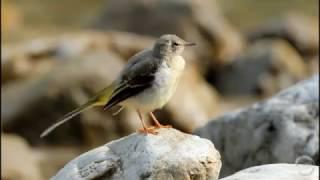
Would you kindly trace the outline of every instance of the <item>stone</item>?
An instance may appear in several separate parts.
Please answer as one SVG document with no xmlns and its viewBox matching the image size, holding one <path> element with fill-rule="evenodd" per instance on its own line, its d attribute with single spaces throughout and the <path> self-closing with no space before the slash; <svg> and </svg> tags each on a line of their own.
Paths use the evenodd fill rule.
<svg viewBox="0 0 320 180">
<path fill-rule="evenodd" d="M 17 32 L 17 29 L 21 28 L 21 27 L 23 24 L 23 13 L 21 10 L 17 5 L 18 4 L 11 2 L 7 1 L 2 3 L 3 6 L 1 14 L 1 32 L 8 34 L 5 36 L 9 36 L 7 35 L 13 36 L 13 34 Z"/>
<path fill-rule="evenodd" d="M 223 158 L 222 161 L 223 165 L 221 173 L 222 177 L 229 175 L 239 170 L 256 165 L 271 163 L 294 163 L 299 156 L 305 155 L 310 157 L 317 165 L 319 162 L 319 90 L 319 75 L 317 74 L 311 78 L 280 92 L 268 100 L 256 103 L 246 108 L 240 109 L 236 111 L 227 113 L 213 120 L 203 127 L 202 127 L 193 132 L 201 137 L 210 139 L 214 142 L 216 147 L 220 152 Z"/>
<path fill-rule="evenodd" d="M 260 39 L 273 38 L 279 38 L 287 40 L 301 55 L 306 56 L 313 56 L 319 53 L 319 22 L 318 18 L 314 17 L 309 17 L 301 14 L 297 14 L 289 13 L 280 18 L 255 28 L 255 30 L 252 30 L 248 35 L 250 41 L 256 41 Z"/>
<path fill-rule="evenodd" d="M 42 175 L 40 171 L 40 165 L 36 157 L 33 152 L 33 150 L 25 140 L 17 135 L 1 133 L 1 179 L 28 179 L 39 180 L 43 179 Z"/>
<path fill-rule="evenodd" d="M 254 43 L 245 51 L 228 65 L 223 66 L 215 72 L 209 75 L 209 79 L 216 88 L 220 92 L 224 95 L 256 95 L 264 97 L 267 97 L 307 77 L 308 73 L 308 69 L 302 57 L 294 49 L 290 44 L 282 40 L 261 40 Z"/>
<path fill-rule="evenodd" d="M 128 59 L 138 52 L 146 48 L 147 47 L 151 47 L 156 39 L 156 38 L 148 36 L 142 35 L 138 35 L 131 33 L 122 32 L 120 33 L 116 31 L 109 31 L 108 34 L 109 39 L 109 43 L 108 45 L 111 50 L 116 53 L 120 55 L 126 60 Z"/>
<path fill-rule="evenodd" d="M 83 152 L 88 150 L 88 148 L 85 148 L 77 146 L 70 146 L 62 145 L 60 146 L 40 146 L 33 147 L 33 151 L 35 155 L 40 163 L 40 169 L 42 176 L 43 174 L 43 179 L 49 179 L 54 175 L 55 175 L 57 171 L 63 167 L 68 162 L 79 155 Z"/>
<path fill-rule="evenodd" d="M 218 179 L 221 164 L 219 152 L 215 150 L 214 145 L 206 139 L 202 139 L 197 136 L 182 133 L 174 129 L 160 129 L 158 135 L 147 135 L 135 133 L 131 135 L 109 143 L 89 151 L 83 154 L 66 164 L 52 179 L 74 179 L 79 180 L 100 178 L 101 179 L 115 180 L 116 179 L 156 179 L 160 180 L 165 179 L 173 179 L 177 180 L 181 179 Z"/>
<path fill-rule="evenodd" d="M 55 37 L 41 37 L 15 44 L 8 45 L 4 45 L 2 55 L 1 53 L 2 71 L 2 84 L 17 80 L 26 79 L 39 76 L 51 70 L 58 63 L 62 61 L 66 61 L 78 56 L 97 50 L 105 50 L 108 45 L 108 36 L 104 34 L 85 31 L 83 32 L 73 33 L 69 33 Z"/>
<path fill-rule="evenodd" d="M 319 55 L 316 56 L 310 59 L 308 63 L 307 62 L 308 67 L 308 71 L 310 75 L 314 74 L 319 73 Z"/>
<path fill-rule="evenodd" d="M 88 111 L 77 117 L 72 121 L 60 127 L 48 137 L 44 139 L 39 138 L 40 133 L 51 124 L 68 112 L 77 107 L 83 103 L 114 80 L 123 67 L 124 62 L 119 56 L 107 51 L 94 51 L 78 57 L 74 56 L 75 60 L 66 61 L 58 63 L 52 70 L 36 78 L 31 78 L 22 82 L 19 81 L 10 83 L 3 87 L 1 92 L 2 98 L 1 102 L 4 108 L 1 109 L 1 114 L 4 131 L 17 133 L 23 136 L 32 144 L 36 144 L 46 142 L 86 144 L 90 142 L 90 138 L 86 139 L 88 130 L 96 126 L 94 122 L 100 122 L 96 131 L 100 133 L 104 132 L 103 137 L 107 137 L 111 140 L 120 136 L 117 132 L 116 124 L 112 117 L 111 113 L 106 113 L 96 108 Z M 93 122 L 84 121 L 79 121 L 79 119 L 85 119 L 89 116 Z M 29 124 L 33 124 L 33 128 L 25 128 L 31 125 Z M 112 67 L 107 72 L 105 67 Z"/>
<path fill-rule="evenodd" d="M 212 0 L 187 0 L 183 1 L 179 0 L 152 0 L 148 1 L 142 0 L 128 0 L 122 1 L 112 0 L 108 0 L 100 16 L 92 26 L 97 29 L 112 30 L 130 32 L 157 37 L 161 35 L 170 33 L 175 34 L 189 41 L 199 42 L 195 48 L 197 53 L 202 62 L 203 68 L 213 67 L 217 64 L 225 64 L 227 60 L 231 60 L 235 56 L 242 51 L 246 43 L 241 35 L 224 17 L 216 1 Z M 113 21 L 114 17 L 117 17 L 117 21 Z"/>
<path fill-rule="evenodd" d="M 268 165 L 263 165 L 251 167 L 240 171 L 230 176 L 220 179 L 221 180 L 277 180 L 281 179 L 300 180 L 315 180 L 319 178 L 319 166 L 312 165 L 292 164 L 266 164 Z"/>
</svg>

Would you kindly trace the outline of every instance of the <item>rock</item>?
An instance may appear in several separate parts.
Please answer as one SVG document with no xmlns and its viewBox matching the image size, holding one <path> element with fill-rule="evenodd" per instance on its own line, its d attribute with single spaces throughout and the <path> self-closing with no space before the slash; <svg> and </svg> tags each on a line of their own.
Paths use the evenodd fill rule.
<svg viewBox="0 0 320 180">
<path fill-rule="evenodd" d="M 120 55 L 126 60 L 128 59 L 138 52 L 146 48 L 146 47 L 150 47 L 154 44 L 155 38 L 149 36 L 141 35 L 136 35 L 132 33 L 128 33 L 122 32 L 121 33 L 114 31 L 110 32 L 108 32 L 109 42 L 109 48 L 114 52 Z"/>
<path fill-rule="evenodd" d="M 303 79 L 308 75 L 307 71 L 308 69 L 302 58 L 293 48 L 290 44 L 282 40 L 266 40 L 264 41 L 259 41 L 253 44 L 244 52 L 234 60 L 232 60 L 233 63 L 222 67 L 214 73 L 211 74 L 209 79 L 214 84 L 218 91 L 225 95 L 257 95 L 266 97 L 271 95 L 282 89 L 283 89 Z"/>
<path fill-rule="evenodd" d="M 68 146 L 62 145 L 64 146 L 50 146 L 34 147 L 33 150 L 34 153 L 41 165 L 40 170 L 43 176 L 43 179 L 50 179 L 50 177 L 54 176 L 58 170 L 64 167 L 64 165 L 74 158 L 78 156 L 83 152 L 88 150 L 87 148 L 83 148 L 80 146 Z"/>
<path fill-rule="evenodd" d="M 112 30 L 128 32 L 133 32 L 138 34 L 149 35 L 157 37 L 163 34 L 172 33 L 190 41 L 199 42 L 196 48 L 197 55 L 199 55 L 204 69 L 209 67 L 204 62 L 206 62 L 210 65 L 229 63 L 224 61 L 226 61 L 237 55 L 243 48 L 245 43 L 242 37 L 227 21 L 223 16 L 216 2 L 212 0 L 187 0 L 183 1 L 177 0 L 153 0 L 149 1 L 139 0 L 128 0 L 124 1 L 108 0 L 100 18 L 94 23 L 93 27 L 100 29 Z M 117 21 L 114 21 L 114 17 L 117 17 Z"/>
<path fill-rule="evenodd" d="M 281 179 L 300 180 L 315 180 L 319 178 L 319 166 L 310 165 L 284 164 L 267 164 L 269 165 L 264 165 L 252 167 L 240 171 L 230 176 L 220 179 L 221 180 L 277 180 Z"/>
<path fill-rule="evenodd" d="M 28 179 L 39 180 L 43 179 L 39 167 L 39 163 L 37 159 L 34 155 L 33 151 L 23 138 L 15 135 L 1 133 L 1 179 Z"/>
<path fill-rule="evenodd" d="M 316 56 L 310 59 L 308 63 L 307 62 L 308 67 L 308 71 L 310 75 L 314 74 L 319 73 L 319 55 Z"/>
<path fill-rule="evenodd" d="M 158 179 L 218 179 L 220 169 L 221 165 L 219 152 L 215 150 L 214 146 L 210 141 L 194 136 L 182 133 L 174 129 L 160 129 L 158 135 L 145 135 L 136 133 L 99 147 L 85 153 L 71 161 L 51 179 L 93 179 L 97 178 L 104 179 Z"/>
<path fill-rule="evenodd" d="M 250 41 L 255 41 L 264 38 L 279 38 L 287 40 L 292 46 L 296 48 L 301 55 L 306 56 L 313 56 L 319 53 L 319 25 L 318 18 L 309 17 L 299 14 L 292 14 L 292 13 L 284 16 L 271 22 L 261 26 L 250 32 L 248 36 Z"/>
<path fill-rule="evenodd" d="M 44 140 L 39 138 L 39 134 L 47 127 L 54 122 L 64 114 L 80 105 L 106 86 L 114 80 L 123 67 L 124 63 L 121 58 L 108 51 L 100 51 L 88 53 L 79 57 L 74 57 L 76 60 L 61 62 L 54 67 L 51 71 L 37 78 L 33 78 L 23 82 L 10 83 L 2 88 L 2 98 L 1 103 L 5 106 L 1 110 L 3 128 L 5 132 L 12 132 L 20 134 L 33 144 L 43 143 L 44 141 L 66 143 L 73 143 L 82 144 L 91 140 L 86 141 L 86 134 L 92 126 L 92 121 L 88 122 L 84 120 L 82 125 L 79 119 L 90 117 L 93 122 L 97 121 L 100 122 L 99 129 L 94 129 L 100 133 L 104 132 L 102 137 L 106 137 L 110 140 L 120 136 L 117 132 L 116 124 L 110 113 L 105 113 L 101 110 L 95 109 L 90 110 L 77 117 L 72 121 L 59 128 L 50 136 Z M 106 67 L 112 67 L 107 72 Z M 29 128 L 32 123 L 34 128 Z"/>
<path fill-rule="evenodd" d="M 317 165 L 319 162 L 319 93 L 316 89 L 319 89 L 319 75 L 315 75 L 311 79 L 301 82 L 294 86 L 282 91 L 270 99 L 236 111 L 228 113 L 213 120 L 205 126 L 196 130 L 195 133 L 201 137 L 210 139 L 214 142 L 216 147 L 220 152 L 223 158 L 221 176 L 229 175 L 244 168 L 256 165 L 270 163 L 294 163 L 299 156 L 304 155 L 311 157 Z"/>
<path fill-rule="evenodd" d="M 13 36 L 14 33 L 12 32 L 17 32 L 17 29 L 20 28 L 23 23 L 23 15 L 20 9 L 21 8 L 18 8 L 16 3 L 14 3 L 6 1 L 7 2 L 2 3 L 3 7 L 1 14 L 1 32 L 6 33 L 6 37 L 9 35 Z"/>
<path fill-rule="evenodd" d="M 3 47 L 3 53 L 1 54 L 2 72 L 2 84 L 16 80 L 26 79 L 39 76 L 50 71 L 55 65 L 61 61 L 65 61 L 72 58 L 89 53 L 93 51 L 104 50 L 108 47 L 108 36 L 102 33 L 86 32 L 81 32 L 79 33 L 74 33 L 66 34 L 56 37 L 44 37 L 12 45 L 7 45 Z"/>
<path fill-rule="evenodd" d="M 319 91 L 315 91 L 315 89 L 319 89 L 319 74 L 315 74 L 310 78 L 301 82 L 300 82 L 295 85 L 280 92 L 272 98 L 270 100 L 271 103 L 275 101 L 277 103 L 278 100 L 283 101 L 289 103 L 302 104 L 309 105 L 315 103 L 319 100 Z M 314 118 L 318 118 L 316 113 Z"/>
</svg>

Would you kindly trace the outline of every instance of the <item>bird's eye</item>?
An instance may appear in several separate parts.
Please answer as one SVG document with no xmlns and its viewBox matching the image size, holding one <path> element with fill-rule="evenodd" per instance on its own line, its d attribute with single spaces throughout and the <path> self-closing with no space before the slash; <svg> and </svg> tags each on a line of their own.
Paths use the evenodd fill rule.
<svg viewBox="0 0 320 180">
<path fill-rule="evenodd" d="M 175 42 L 173 44 L 174 46 L 178 46 L 179 44 Z"/>
</svg>

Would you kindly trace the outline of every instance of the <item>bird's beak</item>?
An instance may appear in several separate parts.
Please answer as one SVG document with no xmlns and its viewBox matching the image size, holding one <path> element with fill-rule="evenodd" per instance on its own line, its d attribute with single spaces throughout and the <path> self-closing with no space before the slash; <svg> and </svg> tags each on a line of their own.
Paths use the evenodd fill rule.
<svg viewBox="0 0 320 180">
<path fill-rule="evenodd" d="M 182 45 L 187 46 L 195 46 L 196 44 L 197 43 L 190 42 L 186 42 Z"/>
</svg>

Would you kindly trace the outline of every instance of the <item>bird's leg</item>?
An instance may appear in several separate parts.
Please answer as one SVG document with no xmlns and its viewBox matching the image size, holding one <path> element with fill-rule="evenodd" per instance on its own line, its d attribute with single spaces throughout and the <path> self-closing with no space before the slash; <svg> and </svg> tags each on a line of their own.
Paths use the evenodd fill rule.
<svg viewBox="0 0 320 180">
<path fill-rule="evenodd" d="M 151 111 L 149 114 L 151 118 L 154 122 L 157 129 L 160 128 L 170 128 L 173 126 L 169 125 L 164 125 L 160 124 L 160 123 Z"/>
<path fill-rule="evenodd" d="M 153 135 L 159 134 L 155 131 L 155 127 L 151 126 L 153 127 L 147 127 L 142 117 L 142 115 L 140 111 L 138 109 L 137 112 L 139 116 L 139 118 L 142 124 L 143 128 L 144 129 L 139 129 L 138 131 L 145 134 L 155 134 Z"/>
</svg>

